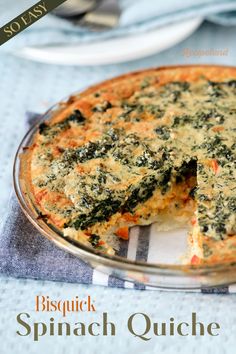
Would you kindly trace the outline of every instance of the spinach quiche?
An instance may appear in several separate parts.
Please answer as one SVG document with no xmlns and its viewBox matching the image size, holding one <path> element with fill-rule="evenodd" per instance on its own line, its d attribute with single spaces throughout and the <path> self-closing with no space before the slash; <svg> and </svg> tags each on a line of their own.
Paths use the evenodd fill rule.
<svg viewBox="0 0 236 354">
<path fill-rule="evenodd" d="M 63 235 L 109 254 L 115 253 L 118 238 L 129 239 L 129 228 L 135 225 L 146 225 L 156 222 L 164 225 L 163 220 L 168 224 L 189 225 L 190 263 L 195 264 L 236 261 L 236 68 L 213 66 L 185 66 L 151 69 L 124 75 L 92 87 L 62 103 L 49 120 L 40 124 L 31 146 L 27 147 L 22 155 L 23 164 L 21 175 L 26 187 L 26 191 L 33 204 L 47 223 L 59 230 Z"/>
</svg>

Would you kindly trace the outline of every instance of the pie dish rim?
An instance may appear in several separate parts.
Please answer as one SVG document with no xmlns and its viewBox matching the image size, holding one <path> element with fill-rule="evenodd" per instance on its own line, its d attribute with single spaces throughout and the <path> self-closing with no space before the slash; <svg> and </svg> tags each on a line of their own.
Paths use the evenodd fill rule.
<svg viewBox="0 0 236 354">
<path fill-rule="evenodd" d="M 50 227 L 45 220 L 39 217 L 39 213 L 33 205 L 27 192 L 22 184 L 22 176 L 21 172 L 22 166 L 22 160 L 20 157 L 24 149 L 31 143 L 40 123 L 51 118 L 56 113 L 63 109 L 63 104 L 67 102 L 70 97 L 86 93 L 106 83 L 132 75 L 155 70 L 162 70 L 186 67 L 210 67 L 236 69 L 234 66 L 220 65 L 192 65 L 180 65 L 168 66 L 146 69 L 127 73 L 105 81 L 73 94 L 60 101 L 44 113 L 40 118 L 27 132 L 20 143 L 15 156 L 13 168 L 13 182 L 16 195 L 22 210 L 28 219 L 38 230 L 42 234 L 48 239 L 64 250 L 80 258 L 94 267 L 99 269 L 104 272 L 132 282 L 136 281 L 148 285 L 162 288 L 189 289 L 198 288 L 202 286 L 210 286 L 231 284 L 236 281 L 236 262 L 227 262 L 214 264 L 192 265 L 150 263 L 134 260 L 134 261 L 115 255 L 108 255 L 83 244 L 77 241 L 71 240 L 63 235 L 55 228 Z"/>
</svg>

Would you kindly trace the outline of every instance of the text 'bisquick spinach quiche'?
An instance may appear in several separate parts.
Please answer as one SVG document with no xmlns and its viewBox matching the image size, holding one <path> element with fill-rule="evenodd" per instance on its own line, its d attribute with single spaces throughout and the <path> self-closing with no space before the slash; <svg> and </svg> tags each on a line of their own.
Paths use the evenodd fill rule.
<svg viewBox="0 0 236 354">
<path fill-rule="evenodd" d="M 236 261 L 236 78 L 236 68 L 209 66 L 190 66 L 153 69 L 129 74 L 104 82 L 70 98 L 53 114 L 51 119 L 40 124 L 32 144 L 22 155 L 25 170 L 21 172 L 26 181 L 27 191 L 33 203 L 47 222 L 61 231 L 65 237 L 69 237 L 103 252 L 113 254 L 119 238 L 128 239 L 130 226 L 165 222 L 183 225 L 189 223 L 189 238 L 190 250 L 189 263 L 196 264 Z"/>
</svg>

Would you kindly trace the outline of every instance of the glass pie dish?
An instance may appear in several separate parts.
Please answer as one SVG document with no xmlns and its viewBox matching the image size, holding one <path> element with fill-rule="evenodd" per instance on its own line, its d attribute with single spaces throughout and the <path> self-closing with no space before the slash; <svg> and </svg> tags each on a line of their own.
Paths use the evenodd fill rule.
<svg viewBox="0 0 236 354">
<path fill-rule="evenodd" d="M 46 220 L 40 217 L 40 212 L 33 203 L 27 190 L 24 178 L 21 172 L 25 165 L 20 157 L 32 142 L 39 125 L 44 121 L 49 119 L 56 113 L 60 112 L 63 101 L 45 113 L 27 133 L 19 145 L 15 158 L 13 171 L 14 185 L 15 191 L 22 210 L 31 223 L 37 228 L 40 233 L 51 241 L 57 246 L 88 263 L 94 268 L 99 271 L 127 281 L 140 283 L 148 286 L 173 289 L 194 289 L 203 287 L 220 286 L 236 282 L 236 263 L 229 263 L 209 265 L 184 265 L 181 259 L 186 252 L 187 248 L 187 231 L 184 229 L 161 231 L 155 225 L 140 227 L 135 227 L 131 229 L 129 242 L 121 240 L 120 249 L 116 255 L 108 255 L 85 245 L 68 237 L 63 236 L 62 232 L 46 222 Z"/>
</svg>

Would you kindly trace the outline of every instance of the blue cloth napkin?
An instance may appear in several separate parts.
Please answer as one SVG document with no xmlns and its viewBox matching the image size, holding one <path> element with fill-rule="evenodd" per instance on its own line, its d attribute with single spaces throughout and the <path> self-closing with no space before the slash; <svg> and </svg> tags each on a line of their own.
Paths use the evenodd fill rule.
<svg viewBox="0 0 236 354">
<path fill-rule="evenodd" d="M 154 289 L 138 283 L 131 284 L 112 275 L 106 275 L 97 270 L 93 269 L 87 264 L 78 258 L 60 249 L 40 234 L 37 230 L 28 220 L 22 211 L 19 205 L 14 192 L 10 199 L 8 211 L 3 224 L 0 230 L 0 273 L 9 276 L 20 278 L 32 278 L 37 279 L 100 285 L 111 287 L 132 288 L 139 290 L 147 290 Z M 150 230 L 150 226 L 145 226 L 136 230 L 136 242 L 133 242 L 131 246 L 135 255 L 134 259 L 138 260 L 147 261 L 149 249 Z M 236 286 L 224 286 L 226 287 L 204 288 L 197 290 L 190 290 L 205 293 L 219 293 L 221 294 L 236 293 Z M 127 257 L 129 244 L 125 241 L 121 241 L 119 256 Z M 40 117 L 40 115 L 29 113 L 27 117 L 28 126 L 34 124 Z"/>
<path fill-rule="evenodd" d="M 69 21 L 50 15 L 46 16 L 5 44 L 4 48 L 8 49 L 12 48 L 35 45 L 60 44 L 69 44 L 86 42 L 148 31 L 154 28 L 171 24 L 177 22 L 199 17 L 224 25 L 236 25 L 236 0 L 167 0 L 163 1 L 155 0 L 119 0 L 122 11 L 119 26 L 111 30 L 97 33 L 74 25 Z M 24 0 L 16 2 L 9 8 L 7 0 L 5 0 L 4 12 L 1 13 L 0 20 L 2 24 L 13 17 L 13 12 L 15 16 L 32 4 L 32 0 Z"/>
</svg>

